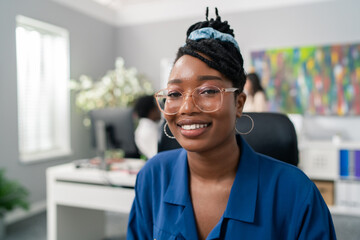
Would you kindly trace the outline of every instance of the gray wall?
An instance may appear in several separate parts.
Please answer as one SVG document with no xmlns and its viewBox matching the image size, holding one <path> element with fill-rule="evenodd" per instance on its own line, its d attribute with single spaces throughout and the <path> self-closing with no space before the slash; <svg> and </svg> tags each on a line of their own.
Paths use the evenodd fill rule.
<svg viewBox="0 0 360 240">
<path fill-rule="evenodd" d="M 86 73 L 95 78 L 99 78 L 108 70 L 113 68 L 116 55 L 115 47 L 116 31 L 114 27 L 69 9 L 49 0 L 0 0 L 0 100 L 0 167 L 5 167 L 10 178 L 19 180 L 30 190 L 31 196 L 31 202 L 45 200 L 46 196 L 46 190 L 45 171 L 47 167 L 71 161 L 71 160 L 93 156 L 94 152 L 90 147 L 89 131 L 83 127 L 80 115 L 76 113 L 74 105 L 71 106 L 71 146 L 74 154 L 65 158 L 60 158 L 26 165 L 19 162 L 17 128 L 17 97 L 16 80 L 15 18 L 18 14 L 33 18 L 68 29 L 70 36 L 70 56 L 71 60 L 70 67 L 71 78 L 78 78 L 80 74 Z"/>
<path fill-rule="evenodd" d="M 248 69 L 250 61 L 250 50 L 255 49 L 260 49 L 274 47 L 285 47 L 313 45 L 324 45 L 338 43 L 347 43 L 360 42 L 360 16 L 359 12 L 360 6 L 360 0 L 338 0 L 336 1 L 326 1 L 303 5 L 226 14 L 221 14 L 221 6 L 218 7 L 223 20 L 228 20 L 233 29 L 245 60 L 246 69 Z M 117 45 L 118 54 L 124 57 L 128 63 L 137 67 L 141 72 L 145 72 L 153 82 L 157 89 L 160 85 L 160 59 L 164 57 L 173 58 L 179 46 L 184 45 L 186 29 L 194 22 L 205 19 L 202 12 L 197 18 L 122 27 L 118 29 L 118 40 Z M 331 128 L 335 127 L 337 131 L 344 131 L 344 136 L 348 139 L 360 141 L 360 117 L 319 117 L 315 116 L 310 118 L 310 123 L 308 128 L 312 135 L 316 134 L 316 127 L 311 127 L 312 120 L 316 120 L 316 126 L 325 124 Z M 318 132 L 322 137 L 327 134 Z M 321 131 L 327 131 L 330 129 L 321 129 Z"/>
</svg>

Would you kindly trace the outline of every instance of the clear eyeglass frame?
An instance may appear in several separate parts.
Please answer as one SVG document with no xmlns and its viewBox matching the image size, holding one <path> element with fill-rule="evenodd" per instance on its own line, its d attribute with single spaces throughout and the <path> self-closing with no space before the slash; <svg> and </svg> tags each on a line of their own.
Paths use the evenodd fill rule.
<svg viewBox="0 0 360 240">
<path fill-rule="evenodd" d="M 210 88 L 219 90 L 220 98 L 220 102 L 217 107 L 212 110 L 206 110 L 202 109 L 196 101 L 194 97 L 193 97 L 195 92 L 196 93 L 199 89 L 204 88 L 202 86 L 194 89 L 190 94 L 186 94 L 183 92 L 179 92 L 181 95 L 181 103 L 178 108 L 179 109 L 175 112 L 167 112 L 160 106 L 162 105 L 161 101 L 166 100 L 168 96 L 161 93 L 163 93 L 169 90 L 167 89 L 162 89 L 156 92 L 154 95 L 155 98 L 160 111 L 167 115 L 173 115 L 177 114 L 183 105 L 184 103 L 184 99 L 188 98 L 186 97 L 191 97 L 195 106 L 201 111 L 206 113 L 210 113 L 218 111 L 222 106 L 223 100 L 223 95 L 226 93 L 233 93 L 239 90 L 239 88 L 222 88 L 215 86 L 206 86 L 205 88 Z"/>
</svg>

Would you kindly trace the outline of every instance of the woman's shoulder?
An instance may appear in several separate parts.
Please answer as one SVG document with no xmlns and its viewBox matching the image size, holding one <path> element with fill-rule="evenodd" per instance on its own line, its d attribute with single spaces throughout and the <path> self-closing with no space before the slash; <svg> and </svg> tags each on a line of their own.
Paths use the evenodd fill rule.
<svg viewBox="0 0 360 240">
<path fill-rule="evenodd" d="M 254 110 L 258 112 L 267 111 L 268 109 L 266 96 L 264 92 L 262 91 L 257 91 L 253 97 Z"/>
<path fill-rule="evenodd" d="M 283 222 L 287 222 L 287 227 L 283 227 L 284 232 L 288 231 L 287 235 L 292 239 L 309 239 L 321 232 L 325 236 L 334 234 L 331 224 L 331 216 L 325 202 L 322 197 L 315 184 L 297 167 L 274 159 L 263 155 L 259 155 L 259 179 L 258 198 L 259 214 L 264 218 L 268 217 L 269 221 L 273 221 L 278 223 Z M 299 236 L 299 234 L 309 236 L 304 238 Z M 330 239 L 330 237 L 324 237 L 323 239 Z"/>
<path fill-rule="evenodd" d="M 266 95 L 264 91 L 257 91 L 254 95 L 253 97 L 255 98 L 253 99 L 266 98 Z"/>
<path fill-rule="evenodd" d="M 303 178 L 308 179 L 308 178 L 304 172 L 298 167 L 280 160 L 261 154 L 258 153 L 260 161 L 260 164 L 264 166 L 264 168 L 266 167 L 271 169 L 276 173 L 280 175 L 286 175 L 291 174 L 289 175 L 294 175 L 299 178 Z"/>
<path fill-rule="evenodd" d="M 265 182 L 271 183 L 276 181 L 276 186 L 285 191 L 310 191 L 314 186 L 314 184 L 309 178 L 302 170 L 295 166 L 267 156 L 259 154 L 260 164 L 259 163 L 260 169 L 260 178 Z"/>
</svg>

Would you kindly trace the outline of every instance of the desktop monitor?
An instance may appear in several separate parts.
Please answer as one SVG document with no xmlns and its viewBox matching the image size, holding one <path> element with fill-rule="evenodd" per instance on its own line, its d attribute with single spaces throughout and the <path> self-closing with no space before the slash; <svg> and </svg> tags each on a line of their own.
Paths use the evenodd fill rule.
<svg viewBox="0 0 360 240">
<path fill-rule="evenodd" d="M 103 109 L 99 109 L 93 110 L 89 112 L 91 123 L 91 140 L 93 148 L 97 148 L 98 144 L 98 136 L 96 127 L 98 122 L 100 121 L 104 123 L 106 145 L 106 149 L 122 149 L 125 153 L 125 157 L 132 158 L 139 158 L 139 153 L 135 143 L 134 136 L 134 131 L 133 110 L 130 108 L 105 108 Z"/>
</svg>

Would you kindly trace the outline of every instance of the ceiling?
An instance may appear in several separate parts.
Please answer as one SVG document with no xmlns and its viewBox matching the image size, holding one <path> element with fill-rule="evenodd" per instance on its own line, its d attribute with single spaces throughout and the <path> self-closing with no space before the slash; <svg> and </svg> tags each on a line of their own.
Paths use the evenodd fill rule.
<svg viewBox="0 0 360 240">
<path fill-rule="evenodd" d="M 202 17 L 207 6 L 211 9 L 218 6 L 220 14 L 234 12 L 255 10 L 259 9 L 274 8 L 294 5 L 309 4 L 316 2 L 331 1 L 337 1 L 335 0 L 250 0 L 52 0 L 111 24 L 119 26 L 139 24 L 192 17 Z M 210 16 L 215 13 L 210 12 Z"/>
<path fill-rule="evenodd" d="M 125 6 L 141 4 L 155 1 L 159 2 L 161 0 L 90 0 L 99 4 L 112 9 L 117 10 L 121 10 L 121 8 Z"/>
</svg>

